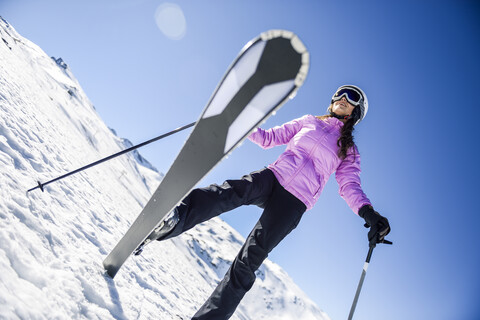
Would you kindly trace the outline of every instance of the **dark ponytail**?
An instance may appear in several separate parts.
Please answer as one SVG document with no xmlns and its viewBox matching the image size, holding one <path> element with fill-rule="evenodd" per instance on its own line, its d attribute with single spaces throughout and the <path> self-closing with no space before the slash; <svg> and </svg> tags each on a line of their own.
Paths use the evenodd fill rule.
<svg viewBox="0 0 480 320">
<path fill-rule="evenodd" d="M 343 160 L 345 159 L 347 155 L 347 151 L 351 148 L 355 146 L 355 145 L 353 137 L 354 126 L 356 121 L 354 118 L 349 118 L 345 123 L 340 132 L 341 134 L 337 142 L 338 147 L 340 147 L 338 154 L 339 158 Z"/>
<path fill-rule="evenodd" d="M 337 145 L 340 149 L 338 151 L 338 157 L 343 160 L 346 158 L 349 149 L 355 146 L 354 140 L 353 136 L 354 126 L 359 117 L 358 113 L 360 108 L 355 108 L 350 119 L 347 120 L 343 126 L 340 131 L 340 136 L 337 141 Z M 322 116 L 317 117 L 322 120 L 328 118 L 333 116 L 331 115 L 325 115 Z M 331 112 L 332 108 L 331 104 L 327 110 Z"/>
</svg>

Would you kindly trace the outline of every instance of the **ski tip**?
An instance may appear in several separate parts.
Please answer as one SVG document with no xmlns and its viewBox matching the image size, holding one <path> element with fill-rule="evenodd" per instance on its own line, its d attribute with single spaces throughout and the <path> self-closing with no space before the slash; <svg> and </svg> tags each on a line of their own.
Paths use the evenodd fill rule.
<svg viewBox="0 0 480 320">
<path fill-rule="evenodd" d="M 282 37 L 290 40 L 291 45 L 296 52 L 301 55 L 301 66 L 296 78 L 295 79 L 295 85 L 297 88 L 302 86 L 306 79 L 308 73 L 310 60 L 310 56 L 308 51 L 305 45 L 298 36 L 294 33 L 290 31 L 279 29 L 273 29 L 261 33 L 260 38 L 265 41 L 267 41 L 276 38 Z M 294 91 L 289 98 L 292 99 L 297 94 Z"/>
<path fill-rule="evenodd" d="M 261 33 L 260 37 L 263 41 L 267 41 L 276 38 L 282 37 L 290 40 L 292 46 L 298 53 L 302 55 L 302 60 L 305 59 L 308 63 L 309 54 L 307 49 L 304 44 L 296 34 L 290 31 L 278 29 L 269 30 Z"/>
<path fill-rule="evenodd" d="M 265 41 L 270 40 L 276 38 L 282 37 L 290 40 L 291 45 L 296 52 L 301 55 L 301 66 L 296 78 L 295 79 L 295 84 L 297 88 L 303 85 L 308 73 L 310 60 L 310 55 L 305 45 L 298 36 L 294 33 L 290 31 L 284 30 L 275 29 L 264 32 L 260 35 L 260 38 Z M 295 96 L 295 92 L 289 97 L 292 98 Z"/>
<path fill-rule="evenodd" d="M 293 38 L 295 35 L 293 32 L 285 30 L 279 29 L 271 29 L 260 34 L 260 38 L 265 41 L 275 38 L 282 37 L 289 39 Z"/>
</svg>

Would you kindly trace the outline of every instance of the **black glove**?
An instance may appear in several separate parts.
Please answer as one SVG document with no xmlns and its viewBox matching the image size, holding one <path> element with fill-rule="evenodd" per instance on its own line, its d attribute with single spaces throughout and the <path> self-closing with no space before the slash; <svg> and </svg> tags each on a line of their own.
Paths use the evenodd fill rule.
<svg viewBox="0 0 480 320">
<path fill-rule="evenodd" d="M 377 212 L 369 205 L 364 205 L 359 211 L 359 216 L 365 219 L 366 222 L 365 227 L 369 228 L 370 226 L 370 230 L 368 233 L 368 239 L 371 247 L 375 247 L 377 243 L 381 243 L 385 241 L 385 236 L 388 235 L 391 229 L 389 224 L 388 219 L 382 216 Z"/>
</svg>

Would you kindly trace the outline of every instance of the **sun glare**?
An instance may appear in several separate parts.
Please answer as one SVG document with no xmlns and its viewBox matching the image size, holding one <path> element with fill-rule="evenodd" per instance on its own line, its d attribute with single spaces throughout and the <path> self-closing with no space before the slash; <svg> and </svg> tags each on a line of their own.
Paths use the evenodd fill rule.
<svg viewBox="0 0 480 320">
<path fill-rule="evenodd" d="M 186 32 L 186 20 L 182 10 L 177 4 L 169 3 L 163 3 L 156 8 L 155 16 L 155 20 L 158 27 L 165 36 L 170 39 L 176 40 L 180 40 L 185 36 Z"/>
</svg>

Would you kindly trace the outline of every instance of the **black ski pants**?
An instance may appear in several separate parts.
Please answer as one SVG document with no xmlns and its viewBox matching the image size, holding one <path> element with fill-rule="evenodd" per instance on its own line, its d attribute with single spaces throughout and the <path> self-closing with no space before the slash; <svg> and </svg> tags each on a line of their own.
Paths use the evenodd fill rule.
<svg viewBox="0 0 480 320">
<path fill-rule="evenodd" d="M 253 286 L 255 279 L 255 272 L 260 266 L 274 247 L 297 226 L 303 214 L 306 210 L 306 206 L 297 198 L 283 188 L 279 183 L 271 170 L 265 169 L 244 176 L 239 180 L 227 180 L 220 186 L 214 184 L 204 188 L 194 189 L 175 210 L 178 210 L 180 221 L 172 231 L 165 239 L 174 237 L 207 220 L 243 205 L 256 205 L 264 209 L 262 215 L 249 235 L 240 251 L 223 279 L 208 299 L 192 318 L 197 320 L 204 319 L 214 320 L 219 319 L 229 319 L 245 294 Z"/>
</svg>

